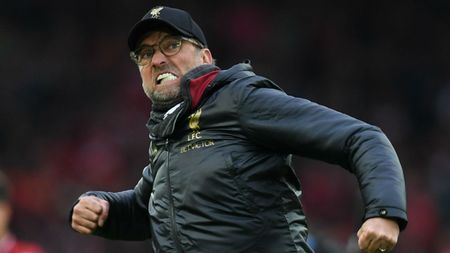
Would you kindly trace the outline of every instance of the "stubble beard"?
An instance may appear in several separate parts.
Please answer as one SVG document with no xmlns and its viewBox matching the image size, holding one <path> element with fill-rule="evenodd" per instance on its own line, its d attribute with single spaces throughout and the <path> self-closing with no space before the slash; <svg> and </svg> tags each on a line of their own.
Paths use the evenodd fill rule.
<svg viewBox="0 0 450 253">
<path fill-rule="evenodd" d="M 144 89 L 146 94 L 151 100 L 153 104 L 164 105 L 168 105 L 173 103 L 177 101 L 181 98 L 180 89 L 180 85 L 178 84 L 172 84 L 164 87 L 156 87 L 155 89 L 151 90 L 147 88 Z"/>
</svg>

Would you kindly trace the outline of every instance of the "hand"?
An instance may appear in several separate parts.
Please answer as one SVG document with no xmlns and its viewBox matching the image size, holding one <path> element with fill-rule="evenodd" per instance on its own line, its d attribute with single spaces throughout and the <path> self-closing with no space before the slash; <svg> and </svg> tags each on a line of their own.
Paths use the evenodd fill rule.
<svg viewBox="0 0 450 253">
<path fill-rule="evenodd" d="M 94 196 L 86 196 L 80 198 L 78 203 L 74 206 L 72 216 L 72 220 L 71 225 L 74 230 L 82 234 L 91 234 L 99 227 L 103 226 L 108 216 L 109 210 L 109 202 Z"/>
<path fill-rule="evenodd" d="M 397 243 L 398 237 L 400 232 L 398 224 L 394 220 L 378 217 L 367 219 L 364 223 L 363 223 L 357 234 L 358 238 L 358 244 L 361 250 L 368 253 L 378 253 L 389 252 L 394 248 Z"/>
</svg>

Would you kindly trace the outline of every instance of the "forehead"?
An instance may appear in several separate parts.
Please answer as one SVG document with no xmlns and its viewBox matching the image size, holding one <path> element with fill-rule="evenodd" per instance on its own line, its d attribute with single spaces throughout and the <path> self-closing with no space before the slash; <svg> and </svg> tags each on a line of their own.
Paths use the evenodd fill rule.
<svg viewBox="0 0 450 253">
<path fill-rule="evenodd" d="M 140 45 L 146 44 L 149 45 L 153 45 L 160 41 L 163 38 L 168 35 L 169 35 L 169 33 L 162 31 L 153 31 L 149 33 L 145 35 L 144 35 L 139 44 Z"/>
<path fill-rule="evenodd" d="M 143 35 L 141 39 L 138 44 L 138 46 L 143 44 L 144 40 L 145 42 L 145 44 L 147 44 L 151 43 L 152 45 L 157 43 L 158 42 L 163 38 L 168 35 L 176 35 L 180 34 L 176 31 L 168 27 L 163 26 L 161 27 L 160 27 L 156 30 L 151 31 Z"/>
</svg>

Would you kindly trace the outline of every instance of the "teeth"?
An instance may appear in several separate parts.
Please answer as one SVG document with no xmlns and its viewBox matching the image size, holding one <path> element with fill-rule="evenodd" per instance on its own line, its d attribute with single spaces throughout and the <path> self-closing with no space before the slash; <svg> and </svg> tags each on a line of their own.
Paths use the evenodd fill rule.
<svg viewBox="0 0 450 253">
<path fill-rule="evenodd" d="M 169 73 L 164 73 L 160 75 L 156 78 L 157 83 L 162 83 L 164 81 L 168 81 L 177 79 L 177 76 L 173 75 L 175 74 Z"/>
</svg>

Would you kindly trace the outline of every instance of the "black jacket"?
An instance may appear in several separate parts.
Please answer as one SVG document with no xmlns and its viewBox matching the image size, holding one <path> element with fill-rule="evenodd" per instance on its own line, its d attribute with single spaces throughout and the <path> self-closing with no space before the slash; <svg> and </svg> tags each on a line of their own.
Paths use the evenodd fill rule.
<svg viewBox="0 0 450 253">
<path fill-rule="evenodd" d="M 291 164 L 291 154 L 303 156 L 337 164 L 355 174 L 358 181 L 365 205 L 365 219 L 380 216 L 396 219 L 402 230 L 407 224 L 404 180 L 401 166 L 392 145 L 380 129 L 348 116 L 304 99 L 289 96 L 268 79 L 255 75 L 249 64 L 238 64 L 227 70 L 220 70 L 210 65 L 201 66 L 188 73 L 181 81 L 183 101 L 165 113 L 152 112 L 148 125 L 151 139 L 149 165 L 144 169 L 142 178 L 133 190 L 118 193 L 88 192 L 110 201 L 110 215 L 104 227 L 96 231 L 97 235 L 113 239 L 137 240 L 152 238 L 154 252 L 206 252 L 210 253 L 267 252 L 313 252 L 306 243 L 307 227 L 300 200 L 301 189 Z"/>
</svg>

